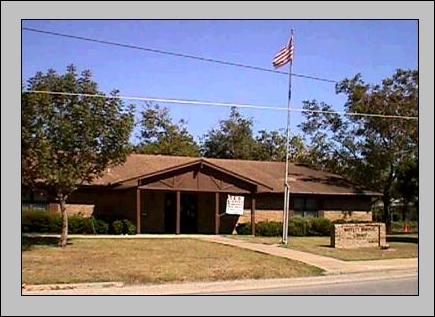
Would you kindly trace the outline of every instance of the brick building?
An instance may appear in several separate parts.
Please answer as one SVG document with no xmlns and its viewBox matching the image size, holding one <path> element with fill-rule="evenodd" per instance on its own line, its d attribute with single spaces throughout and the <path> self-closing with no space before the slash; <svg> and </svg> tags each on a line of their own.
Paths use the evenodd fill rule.
<svg viewBox="0 0 435 317">
<path fill-rule="evenodd" d="M 128 218 L 136 225 L 139 233 L 231 233 L 239 222 L 254 222 L 273 220 L 282 221 L 284 178 L 285 164 L 281 162 L 274 162 L 235 160 L 132 154 L 123 165 L 108 169 L 103 177 L 91 183 L 80 187 L 68 200 L 68 209 L 70 213 L 80 213 L 108 220 Z M 340 219 L 372 221 L 371 205 L 373 198 L 381 194 L 363 189 L 340 176 L 312 169 L 302 165 L 290 164 L 289 175 L 291 216 L 306 216 L 323 217 L 333 220 Z M 225 214 L 227 194 L 245 196 L 243 216 Z"/>
</svg>

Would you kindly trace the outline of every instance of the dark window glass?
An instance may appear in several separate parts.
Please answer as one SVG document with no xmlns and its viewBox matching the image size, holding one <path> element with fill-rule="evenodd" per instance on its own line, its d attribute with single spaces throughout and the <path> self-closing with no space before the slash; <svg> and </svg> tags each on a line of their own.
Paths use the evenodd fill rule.
<svg viewBox="0 0 435 317">
<path fill-rule="evenodd" d="M 294 203 L 294 208 L 295 214 L 296 216 L 307 217 L 316 217 L 318 216 L 317 207 L 317 202 L 315 199 L 309 198 L 295 198 Z"/>
<path fill-rule="evenodd" d="M 294 201 L 294 209 L 299 211 L 304 209 L 304 199 L 302 198 L 296 198 Z"/>
<path fill-rule="evenodd" d="M 305 204 L 305 209 L 308 211 L 312 211 L 316 210 L 316 203 L 315 199 L 306 199 Z"/>
</svg>

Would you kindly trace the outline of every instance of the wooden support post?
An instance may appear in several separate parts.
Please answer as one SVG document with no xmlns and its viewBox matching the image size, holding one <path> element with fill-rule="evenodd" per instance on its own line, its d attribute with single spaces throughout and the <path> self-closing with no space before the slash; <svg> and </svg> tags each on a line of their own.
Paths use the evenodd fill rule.
<svg viewBox="0 0 435 317">
<path fill-rule="evenodd" d="M 136 216 L 137 220 L 136 224 L 137 234 L 140 234 L 141 232 L 141 199 L 140 194 L 141 196 L 141 191 L 138 187 L 136 193 Z"/>
<path fill-rule="evenodd" d="M 252 235 L 256 236 L 255 235 L 255 210 L 256 198 L 254 192 L 251 196 L 251 225 Z"/>
<path fill-rule="evenodd" d="M 219 206 L 219 192 L 216 192 L 215 195 L 215 234 L 219 234 L 220 224 Z"/>
<path fill-rule="evenodd" d="M 180 191 L 177 191 L 176 194 L 176 234 L 180 234 L 181 222 L 181 196 Z"/>
</svg>

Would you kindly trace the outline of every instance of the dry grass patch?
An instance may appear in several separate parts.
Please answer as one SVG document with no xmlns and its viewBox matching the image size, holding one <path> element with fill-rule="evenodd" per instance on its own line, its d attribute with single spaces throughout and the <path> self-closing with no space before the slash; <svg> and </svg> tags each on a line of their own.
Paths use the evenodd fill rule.
<svg viewBox="0 0 435 317">
<path fill-rule="evenodd" d="M 330 247 L 330 237 L 288 237 L 288 246 L 285 247 L 297 250 L 336 258 L 343 260 L 377 260 L 382 259 L 405 258 L 418 257 L 418 244 L 405 242 L 389 242 L 390 248 L 386 250 L 382 250 L 378 248 L 343 249 L 337 249 Z M 228 236 L 228 237 L 254 243 L 267 244 L 281 244 L 281 237 L 260 237 L 237 235 Z"/>
<path fill-rule="evenodd" d="M 228 246 L 191 239 L 73 239 L 68 247 L 62 249 L 50 244 L 44 245 L 40 240 L 37 246 L 27 242 L 27 246 L 22 253 L 23 275 L 23 283 L 30 284 L 70 283 L 113 281 L 121 281 L 127 283 L 156 283 L 194 281 L 214 281 L 221 280 L 298 277 L 322 274 L 320 269 L 294 261 Z"/>
<path fill-rule="evenodd" d="M 386 250 L 382 250 L 378 248 L 341 249 L 338 249 L 330 247 L 330 237 L 290 237 L 288 247 L 293 249 L 336 258 L 343 260 L 377 260 L 384 259 L 405 258 L 418 257 L 418 244 L 414 243 L 393 242 L 389 242 L 390 248 Z"/>
</svg>

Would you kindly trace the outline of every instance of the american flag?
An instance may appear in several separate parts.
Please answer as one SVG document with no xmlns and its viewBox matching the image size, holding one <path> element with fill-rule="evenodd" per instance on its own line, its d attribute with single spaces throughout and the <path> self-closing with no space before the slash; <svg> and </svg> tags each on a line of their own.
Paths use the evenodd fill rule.
<svg viewBox="0 0 435 317">
<path fill-rule="evenodd" d="M 294 46 L 293 31 L 292 31 L 290 39 L 287 46 L 281 49 L 275 56 L 273 60 L 273 65 L 276 69 L 290 62 L 292 63 L 293 62 L 294 54 Z"/>
</svg>

